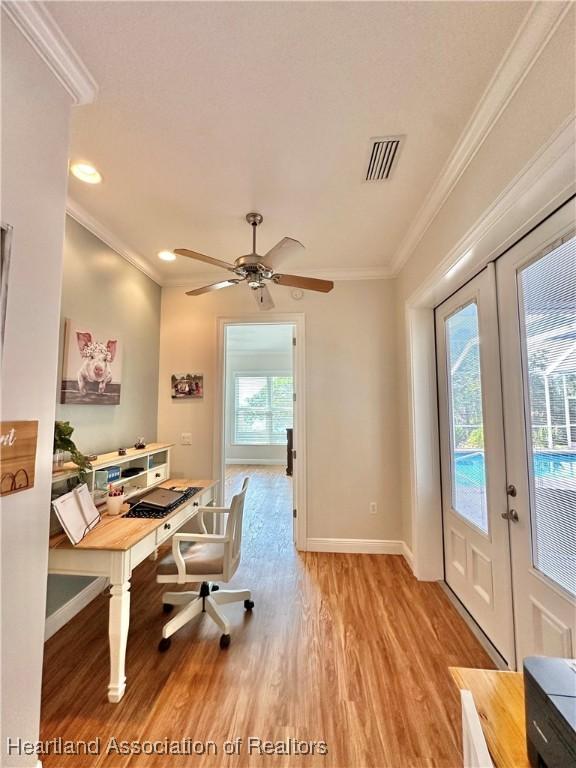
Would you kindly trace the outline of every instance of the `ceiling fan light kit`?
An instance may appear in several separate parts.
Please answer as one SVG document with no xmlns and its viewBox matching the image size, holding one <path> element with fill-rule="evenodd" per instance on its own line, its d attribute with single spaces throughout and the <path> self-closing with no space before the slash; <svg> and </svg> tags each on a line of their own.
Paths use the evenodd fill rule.
<svg viewBox="0 0 576 768">
<path fill-rule="evenodd" d="M 246 214 L 246 220 L 252 228 L 252 253 L 238 257 L 232 264 L 186 249 L 175 249 L 174 253 L 222 268 L 234 274 L 235 277 L 186 292 L 190 296 L 196 296 L 234 286 L 245 282 L 251 290 L 260 309 L 267 310 L 274 308 L 274 304 L 268 288 L 268 282 L 301 290 L 311 290 L 326 293 L 332 290 L 334 285 L 331 281 L 279 273 L 275 270 L 284 258 L 305 250 L 301 242 L 289 237 L 284 237 L 263 256 L 258 255 L 256 251 L 256 230 L 263 220 L 262 214 L 254 212 Z"/>
</svg>

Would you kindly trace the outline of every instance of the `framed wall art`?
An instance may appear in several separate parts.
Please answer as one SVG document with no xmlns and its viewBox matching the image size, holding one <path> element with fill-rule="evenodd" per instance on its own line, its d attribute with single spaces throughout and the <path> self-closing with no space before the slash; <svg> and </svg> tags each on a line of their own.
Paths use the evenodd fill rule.
<svg viewBox="0 0 576 768">
<path fill-rule="evenodd" d="M 172 399 L 185 399 L 202 398 L 204 393 L 203 374 L 179 373 L 171 375 L 171 395 Z"/>
</svg>

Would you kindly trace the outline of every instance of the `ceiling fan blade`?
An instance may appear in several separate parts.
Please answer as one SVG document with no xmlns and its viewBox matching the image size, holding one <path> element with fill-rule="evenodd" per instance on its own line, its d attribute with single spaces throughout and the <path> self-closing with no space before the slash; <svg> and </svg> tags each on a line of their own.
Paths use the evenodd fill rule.
<svg viewBox="0 0 576 768">
<path fill-rule="evenodd" d="M 233 287 L 243 281 L 240 280 L 226 280 L 212 284 L 199 288 L 186 292 L 186 295 L 191 296 L 195 296 L 229 287 Z"/>
<path fill-rule="evenodd" d="M 220 267 L 234 272 L 234 266 L 225 262 L 208 256 L 188 249 L 175 249 L 174 253 Z"/>
<path fill-rule="evenodd" d="M 331 281 L 293 275 L 275 274 L 272 279 L 277 284 L 291 287 L 295 287 L 307 290 L 311 290 L 326 293 L 332 290 L 335 284 Z"/>
<path fill-rule="evenodd" d="M 285 258 L 296 255 L 305 250 L 305 246 L 295 239 L 288 237 L 284 237 L 262 257 L 262 262 L 272 269 L 276 269 Z"/>
<path fill-rule="evenodd" d="M 267 286 L 263 286 L 252 290 L 256 301 L 258 305 L 260 310 L 270 310 L 275 306 L 268 288 Z"/>
</svg>

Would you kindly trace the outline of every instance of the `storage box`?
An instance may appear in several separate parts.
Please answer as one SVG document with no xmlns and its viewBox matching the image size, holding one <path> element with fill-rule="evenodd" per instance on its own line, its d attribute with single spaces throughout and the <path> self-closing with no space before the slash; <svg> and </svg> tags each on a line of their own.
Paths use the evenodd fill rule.
<svg viewBox="0 0 576 768">
<path fill-rule="evenodd" d="M 119 466 L 113 466 L 103 469 L 95 470 L 95 487 L 98 489 L 106 489 L 110 483 L 114 482 L 120 479 L 121 475 L 121 471 Z"/>
</svg>

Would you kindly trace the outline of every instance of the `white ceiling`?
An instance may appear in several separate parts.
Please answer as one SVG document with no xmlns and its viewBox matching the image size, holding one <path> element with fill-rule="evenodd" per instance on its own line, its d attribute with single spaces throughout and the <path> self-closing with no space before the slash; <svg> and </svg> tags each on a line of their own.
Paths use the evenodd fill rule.
<svg viewBox="0 0 576 768">
<path fill-rule="evenodd" d="M 95 103 L 74 110 L 70 161 L 91 161 L 105 178 L 98 187 L 70 179 L 70 198 L 161 273 L 162 282 L 184 281 L 208 270 L 180 256 L 173 264 L 158 261 L 159 250 L 189 247 L 228 261 L 250 251 L 250 230 L 243 215 L 251 209 L 264 214 L 257 251 L 263 253 L 285 234 L 303 241 L 307 248 L 285 271 L 318 270 L 330 278 L 332 268 L 387 268 L 528 9 L 528 3 L 504 2 L 213 2 L 50 2 L 50 11 L 101 87 Z M 394 176 L 387 183 L 367 184 L 362 181 L 370 137 L 402 134 L 407 136 Z"/>
<path fill-rule="evenodd" d="M 246 324 L 244 325 L 228 326 L 226 336 L 226 348 L 228 352 L 237 353 L 262 353 L 291 354 L 293 330 L 292 325 L 272 324 Z"/>
</svg>

